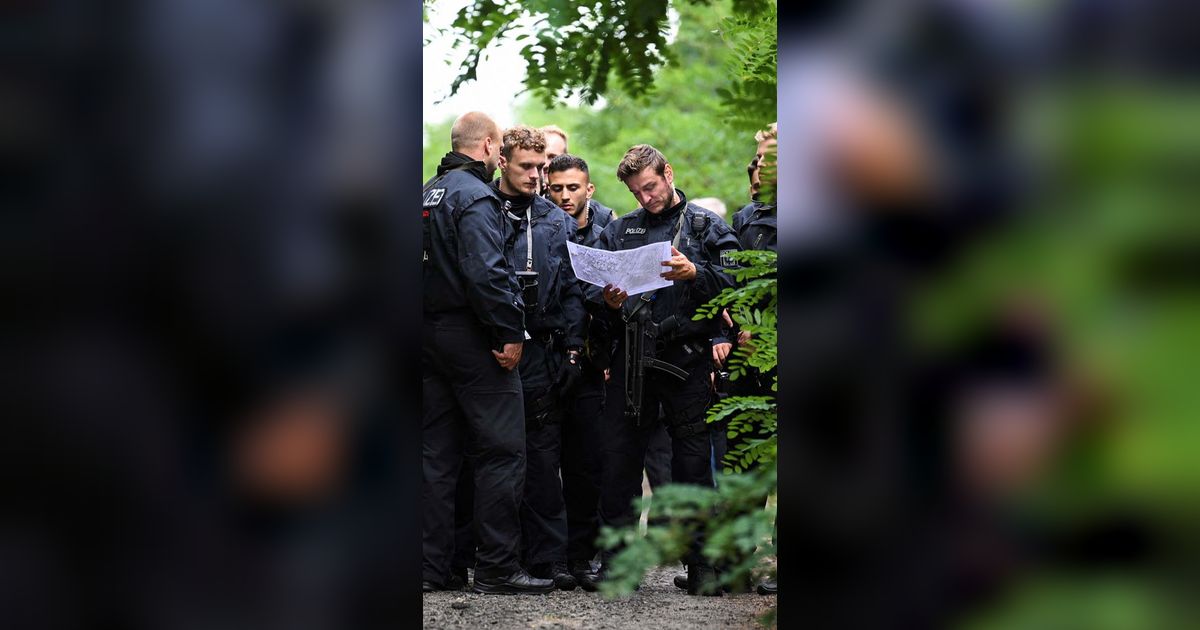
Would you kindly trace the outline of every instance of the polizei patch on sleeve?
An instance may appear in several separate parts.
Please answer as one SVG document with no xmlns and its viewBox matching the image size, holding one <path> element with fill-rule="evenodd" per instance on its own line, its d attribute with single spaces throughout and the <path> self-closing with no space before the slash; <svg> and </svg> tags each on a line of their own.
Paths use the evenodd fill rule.
<svg viewBox="0 0 1200 630">
<path fill-rule="evenodd" d="M 721 265 L 727 267 L 733 267 L 738 265 L 731 255 L 738 250 L 731 249 L 729 250 L 721 250 L 720 257 Z"/>
<path fill-rule="evenodd" d="M 423 207 L 427 208 L 437 206 L 441 201 L 444 196 L 446 189 L 442 188 L 436 188 L 428 190 L 424 193 L 423 202 Z"/>
</svg>

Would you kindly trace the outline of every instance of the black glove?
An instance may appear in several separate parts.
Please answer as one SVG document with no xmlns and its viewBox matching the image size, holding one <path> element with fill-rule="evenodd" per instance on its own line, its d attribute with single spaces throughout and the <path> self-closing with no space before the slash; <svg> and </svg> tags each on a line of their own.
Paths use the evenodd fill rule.
<svg viewBox="0 0 1200 630">
<path fill-rule="evenodd" d="M 556 381 L 556 385 L 561 399 L 565 399 L 573 396 L 582 378 L 582 373 L 581 358 L 579 350 L 573 348 L 568 350 L 566 359 L 563 363 Z"/>
</svg>

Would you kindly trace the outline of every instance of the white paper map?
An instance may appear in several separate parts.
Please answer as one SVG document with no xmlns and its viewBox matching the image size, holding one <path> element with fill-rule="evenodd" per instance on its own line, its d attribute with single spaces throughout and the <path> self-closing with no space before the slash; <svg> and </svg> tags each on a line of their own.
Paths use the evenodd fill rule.
<svg viewBox="0 0 1200 630">
<path fill-rule="evenodd" d="M 576 276 L 581 280 L 601 287 L 611 284 L 633 295 L 672 285 L 673 281 L 663 279 L 660 274 L 671 269 L 660 264 L 671 258 L 671 243 L 667 241 L 656 242 L 632 250 L 610 251 L 588 247 L 569 241 L 567 243 L 571 261 Z"/>
</svg>

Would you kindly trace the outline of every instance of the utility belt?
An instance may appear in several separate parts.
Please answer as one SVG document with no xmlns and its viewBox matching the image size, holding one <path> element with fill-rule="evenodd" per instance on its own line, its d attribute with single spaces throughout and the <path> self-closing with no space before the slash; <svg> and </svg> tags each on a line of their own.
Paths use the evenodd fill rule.
<svg viewBox="0 0 1200 630">
<path fill-rule="evenodd" d="M 538 344 L 548 350 L 553 350 L 560 345 L 565 338 L 565 332 L 560 329 L 545 329 L 540 331 L 527 331 L 530 337 L 526 342 Z"/>
</svg>

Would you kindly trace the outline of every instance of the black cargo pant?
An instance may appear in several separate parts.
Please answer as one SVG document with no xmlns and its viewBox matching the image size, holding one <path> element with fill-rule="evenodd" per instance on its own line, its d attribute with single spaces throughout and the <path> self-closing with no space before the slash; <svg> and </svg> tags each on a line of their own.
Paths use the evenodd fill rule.
<svg viewBox="0 0 1200 630">
<path fill-rule="evenodd" d="M 648 443 L 644 466 L 647 479 L 651 492 L 655 492 L 658 488 L 671 483 L 671 463 L 672 459 L 671 438 L 667 431 L 662 412 L 661 406 L 657 414 L 660 420 L 659 428 L 653 432 Z"/>
<path fill-rule="evenodd" d="M 525 473 L 524 411 L 519 373 L 501 369 L 491 352 L 491 342 L 474 316 L 467 311 L 445 314 L 425 314 L 422 333 L 423 401 L 422 449 L 423 453 L 422 507 L 423 545 L 423 580 L 444 584 L 449 573 L 454 545 L 455 493 L 464 456 L 468 455 L 474 460 L 474 502 L 477 575 L 488 577 L 508 575 L 517 570 L 520 535 L 519 511 Z"/>
<path fill-rule="evenodd" d="M 672 446 L 671 481 L 712 487 L 713 480 L 710 462 L 710 442 L 705 416 L 711 397 L 710 375 L 712 371 L 711 350 L 708 340 L 671 343 L 659 354 L 659 358 L 682 368 L 688 373 L 685 381 L 657 370 L 648 370 L 644 381 L 642 407 L 644 415 L 639 422 L 625 417 L 624 342 L 617 348 L 607 392 L 607 404 L 604 416 L 604 429 L 608 436 L 605 443 L 601 486 L 600 525 L 617 527 L 632 524 L 637 518 L 632 502 L 642 494 L 642 476 L 647 446 L 661 422 L 655 416 L 660 403 Z M 704 564 L 699 552 L 704 540 L 698 536 L 693 542 L 687 561 Z M 605 552 L 605 561 L 613 552 Z"/>
<path fill-rule="evenodd" d="M 566 561 L 567 529 L 567 514 L 559 471 L 562 451 L 562 421 L 566 411 L 556 389 L 556 383 L 565 355 L 565 350 L 559 349 L 553 340 L 534 333 L 534 340 L 526 342 L 520 366 L 526 405 L 526 445 L 527 461 L 525 489 L 521 506 L 522 559 L 527 567 L 545 563 Z M 545 418 L 534 418 L 535 403 L 542 399 L 556 401 Z"/>
<path fill-rule="evenodd" d="M 601 446 L 605 437 L 601 424 L 605 401 L 605 383 L 602 370 L 597 369 L 585 360 L 583 378 L 562 427 L 562 455 L 561 468 L 564 500 L 567 514 L 567 561 L 589 561 L 595 556 L 599 525 L 598 515 L 601 474 Z"/>
<path fill-rule="evenodd" d="M 567 530 L 568 525 L 563 484 L 559 475 L 562 425 L 560 417 L 548 424 L 542 424 L 532 417 L 525 418 L 526 453 L 525 479 L 520 511 L 521 547 L 520 557 L 525 567 L 566 560 Z M 534 413 L 533 402 L 552 393 L 565 352 L 557 350 L 552 342 L 535 333 L 534 338 L 525 342 L 519 369 L 524 390 L 525 410 Z M 477 544 L 472 523 L 473 490 L 460 484 L 457 500 L 459 507 L 455 519 L 455 551 L 452 565 L 455 570 L 470 568 L 474 557 L 473 550 Z M 462 476 L 467 476 L 473 464 L 467 461 Z M 558 416 L 565 415 L 559 406 Z"/>
</svg>

